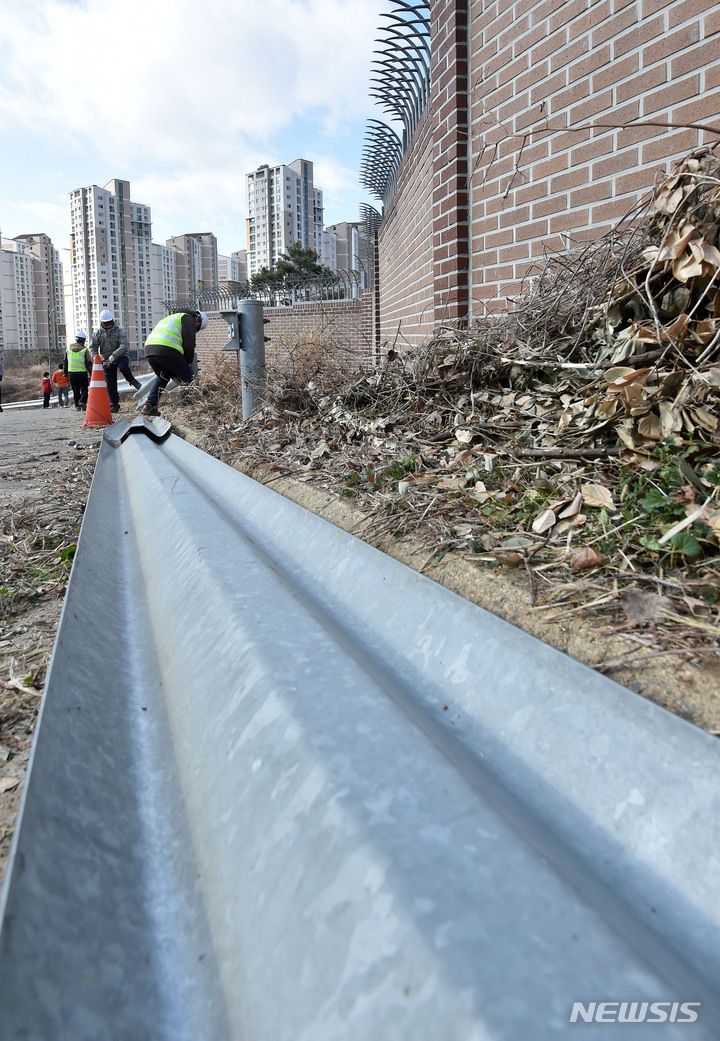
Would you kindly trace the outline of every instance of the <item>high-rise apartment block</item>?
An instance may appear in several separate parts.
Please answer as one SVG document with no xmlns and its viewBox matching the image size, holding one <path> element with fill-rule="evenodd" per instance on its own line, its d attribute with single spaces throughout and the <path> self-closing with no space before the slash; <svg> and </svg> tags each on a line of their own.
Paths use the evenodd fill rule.
<svg viewBox="0 0 720 1041">
<path fill-rule="evenodd" d="M 217 240 L 214 234 L 208 232 L 187 234 L 172 237 L 166 241 L 166 245 L 175 249 L 177 257 L 176 261 L 177 273 L 177 300 L 193 300 L 196 293 L 217 287 L 218 283 L 218 257 Z"/>
<path fill-rule="evenodd" d="M 235 283 L 245 283 L 248 277 L 247 260 L 247 250 L 239 250 L 234 252 L 229 256 L 219 256 L 218 259 L 219 268 L 218 268 L 220 284 Z"/>
<path fill-rule="evenodd" d="M 177 265 L 178 251 L 170 246 L 153 243 L 151 247 L 151 293 L 153 326 L 168 313 L 168 309 L 173 301 L 178 298 L 177 285 Z"/>
<path fill-rule="evenodd" d="M 46 234 L 39 233 L 21 235 L 11 239 L 0 238 L 0 349 L 17 350 L 39 350 L 54 360 L 63 354 L 66 346 L 64 298 L 60 254 Z"/>
<path fill-rule="evenodd" d="M 333 232 L 326 229 L 323 231 L 322 240 L 322 247 L 320 255 L 320 263 L 333 272 L 337 271 L 337 237 Z"/>
<path fill-rule="evenodd" d="M 27 244 L 4 238 L 1 241 L 2 249 L 0 253 L 0 297 L 2 301 L 3 334 L 2 345 L 5 350 L 35 350 L 37 345 L 37 316 L 35 306 L 33 259 Z"/>
<path fill-rule="evenodd" d="M 336 242 L 336 262 L 338 271 L 358 272 L 360 276 L 360 286 L 366 288 L 371 280 L 372 272 L 372 258 L 373 254 L 372 245 L 367 235 L 364 225 L 358 222 L 342 222 L 327 227 L 325 232 L 334 234 Z"/>
<path fill-rule="evenodd" d="M 237 271 L 238 277 L 237 281 L 242 282 L 247 282 L 248 278 L 248 256 L 246 248 L 232 252 L 231 256 L 231 260 L 238 265 Z"/>
<path fill-rule="evenodd" d="M 37 318 L 37 350 L 55 355 L 64 353 L 66 346 L 65 310 L 62 267 L 60 259 L 60 252 L 53 244 L 48 235 L 41 233 L 18 235 L 14 241 L 26 243 L 33 258 L 35 298 L 35 306 Z"/>
<path fill-rule="evenodd" d="M 105 309 L 112 310 L 117 322 L 125 329 L 132 349 L 141 348 L 152 327 L 151 284 L 151 212 L 149 207 L 131 200 L 129 182 L 113 178 L 103 189 L 95 185 L 73 191 L 70 196 L 71 218 L 71 261 L 76 329 L 84 328 L 89 334 L 99 326 L 99 315 Z"/>
<path fill-rule="evenodd" d="M 291 244 L 298 242 L 304 247 L 310 247 L 321 257 L 323 249 L 323 192 L 313 184 L 313 163 L 301 158 L 290 164 L 271 167 L 264 165 L 246 175 L 248 213 L 247 224 L 248 274 L 251 278 L 263 268 L 273 269 L 278 258 L 283 255 Z"/>
</svg>

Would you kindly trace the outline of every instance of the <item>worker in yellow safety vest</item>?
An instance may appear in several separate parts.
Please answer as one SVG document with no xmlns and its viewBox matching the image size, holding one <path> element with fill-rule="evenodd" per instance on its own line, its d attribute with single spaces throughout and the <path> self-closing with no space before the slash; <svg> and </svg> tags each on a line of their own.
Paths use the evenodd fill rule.
<svg viewBox="0 0 720 1041">
<path fill-rule="evenodd" d="M 63 367 L 64 374 L 69 378 L 73 393 L 74 403 L 76 410 L 82 410 L 86 408 L 88 396 L 89 376 L 92 370 L 92 357 L 86 345 L 86 334 L 81 329 L 76 336 L 76 342 L 67 347 Z"/>
<path fill-rule="evenodd" d="M 157 415 L 159 397 L 171 379 L 186 385 L 190 383 L 194 377 L 196 366 L 193 365 L 195 358 L 196 334 L 207 327 L 208 318 L 202 311 L 183 311 L 169 315 L 157 323 L 145 342 L 144 349 L 145 358 L 157 377 L 141 410 L 144 415 Z"/>
</svg>

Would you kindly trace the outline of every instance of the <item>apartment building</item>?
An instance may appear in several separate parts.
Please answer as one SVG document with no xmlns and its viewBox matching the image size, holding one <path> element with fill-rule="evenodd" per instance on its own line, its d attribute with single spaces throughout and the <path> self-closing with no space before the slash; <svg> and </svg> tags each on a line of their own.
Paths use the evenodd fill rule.
<svg viewBox="0 0 720 1041">
<path fill-rule="evenodd" d="M 151 305 L 153 326 L 166 315 L 172 302 L 178 299 L 177 264 L 178 250 L 171 246 L 152 243 L 150 252 L 151 262 Z"/>
<path fill-rule="evenodd" d="M 38 233 L 17 236 L 13 239 L 0 237 L 0 349 L 38 351 L 54 360 L 64 353 L 66 346 L 65 310 L 62 269 L 60 254 L 47 235 Z"/>
<path fill-rule="evenodd" d="M 320 255 L 320 263 L 335 273 L 338 269 L 337 258 L 337 237 L 333 231 L 325 229 L 322 235 L 322 247 Z"/>
<path fill-rule="evenodd" d="M 177 300 L 193 300 L 197 292 L 218 287 L 218 258 L 217 239 L 211 232 L 204 233 L 190 233 L 173 237 L 165 241 L 166 245 L 176 250 L 177 286 Z"/>
<path fill-rule="evenodd" d="M 313 163 L 301 158 L 290 164 L 271 167 L 265 164 L 245 175 L 248 211 L 247 232 L 248 275 L 251 277 L 263 268 L 273 269 L 278 258 L 283 255 L 292 243 L 299 242 L 302 246 L 312 248 L 320 258 L 323 251 L 323 192 L 313 184 Z"/>
<path fill-rule="evenodd" d="M 152 327 L 151 272 L 151 207 L 131 201 L 130 182 L 115 178 L 102 188 L 95 185 L 77 189 L 70 194 L 71 226 L 70 246 L 75 328 L 84 328 L 89 334 L 99 327 L 99 316 L 102 310 L 109 309 L 127 333 L 132 351 L 141 348 Z"/>
<path fill-rule="evenodd" d="M 238 281 L 242 282 L 246 282 L 248 278 L 248 256 L 246 248 L 232 252 L 231 259 L 234 263 L 236 261 L 238 265 Z"/>
<path fill-rule="evenodd" d="M 34 260 L 29 243 L 3 238 L 0 241 L 0 302 L 2 313 L 2 349 L 12 351 L 36 351 L 38 344 L 38 325 L 35 298 L 35 279 Z"/>
<path fill-rule="evenodd" d="M 336 270 L 360 272 L 362 285 L 367 286 L 372 270 L 373 247 L 362 224 L 358 222 L 343 222 L 326 227 L 326 232 L 333 233 L 336 239 Z"/>
<path fill-rule="evenodd" d="M 17 235 L 13 241 L 25 244 L 33 260 L 35 306 L 37 335 L 36 349 L 54 357 L 63 355 L 67 345 L 63 280 L 63 274 L 59 250 L 55 247 L 47 234 L 43 233 Z"/>
<path fill-rule="evenodd" d="M 232 282 L 239 283 L 243 283 L 247 281 L 247 250 L 234 251 L 230 256 L 218 256 L 218 266 L 219 280 L 220 284 Z"/>
</svg>

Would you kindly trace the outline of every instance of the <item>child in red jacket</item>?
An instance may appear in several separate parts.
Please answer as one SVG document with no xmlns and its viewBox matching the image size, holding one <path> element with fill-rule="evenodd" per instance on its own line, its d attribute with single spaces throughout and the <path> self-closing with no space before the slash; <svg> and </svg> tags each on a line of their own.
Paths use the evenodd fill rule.
<svg viewBox="0 0 720 1041">
<path fill-rule="evenodd" d="M 43 404 L 43 408 L 50 408 L 50 398 L 52 391 L 52 383 L 50 379 L 50 375 L 48 371 L 43 372 L 42 384 Z"/>
</svg>

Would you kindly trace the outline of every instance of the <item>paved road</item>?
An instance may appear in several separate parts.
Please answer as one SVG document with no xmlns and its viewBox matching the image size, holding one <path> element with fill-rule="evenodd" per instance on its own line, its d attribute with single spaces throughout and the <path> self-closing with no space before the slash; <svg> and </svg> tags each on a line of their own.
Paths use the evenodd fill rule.
<svg viewBox="0 0 720 1041">
<path fill-rule="evenodd" d="M 85 415 L 72 407 L 67 409 L 52 408 L 4 409 L 0 417 L 0 500 L 6 505 L 23 499 L 38 500 L 45 498 L 49 489 L 57 485 L 60 470 L 77 462 L 79 454 L 96 453 L 102 438 L 103 428 L 81 428 Z M 71 447 L 69 441 L 76 441 L 82 448 Z M 132 410 L 126 405 L 118 415 Z"/>
</svg>

